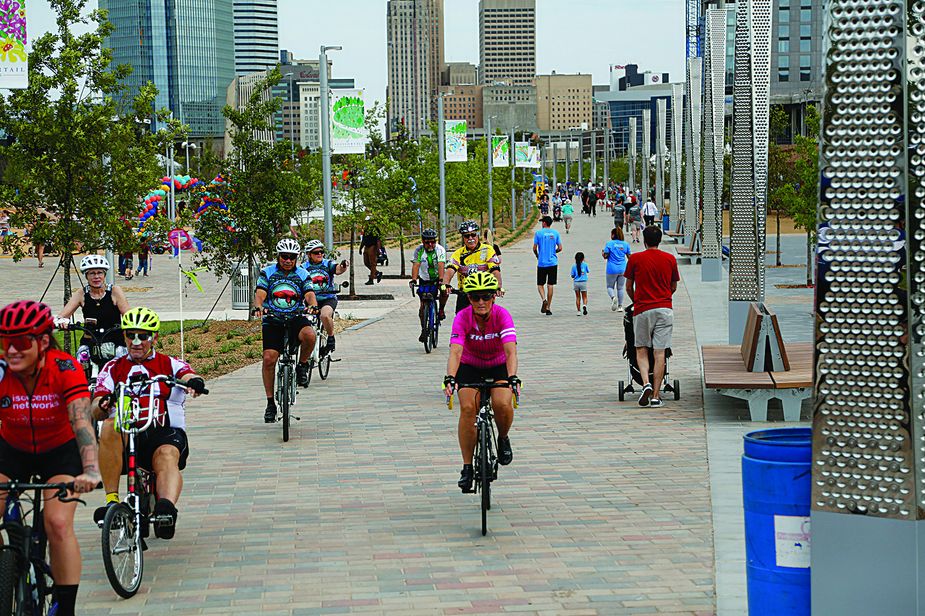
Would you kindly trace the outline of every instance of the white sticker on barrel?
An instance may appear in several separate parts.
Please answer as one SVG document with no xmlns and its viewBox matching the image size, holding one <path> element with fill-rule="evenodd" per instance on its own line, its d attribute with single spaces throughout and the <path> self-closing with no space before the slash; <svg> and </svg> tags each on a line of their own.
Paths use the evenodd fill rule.
<svg viewBox="0 0 925 616">
<path fill-rule="evenodd" d="M 811 542 L 810 523 L 810 517 L 796 516 L 784 516 L 774 515 L 774 524 L 776 563 L 777 567 L 800 568 L 810 568 L 810 546 Z"/>
</svg>

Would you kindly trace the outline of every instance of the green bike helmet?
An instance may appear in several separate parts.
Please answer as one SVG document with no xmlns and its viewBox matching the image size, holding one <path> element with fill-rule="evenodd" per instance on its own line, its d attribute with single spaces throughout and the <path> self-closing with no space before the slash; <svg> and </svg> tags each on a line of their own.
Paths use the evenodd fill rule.
<svg viewBox="0 0 925 616">
<path fill-rule="evenodd" d="M 128 310 L 121 318 L 121 328 L 124 330 L 141 330 L 155 333 L 159 331 L 160 324 L 160 320 L 157 314 L 153 311 L 145 307 L 139 307 Z"/>
<path fill-rule="evenodd" d="M 500 287 L 497 278 L 489 272 L 484 272 L 480 271 L 469 275 L 464 278 L 462 288 L 464 293 L 470 293 L 484 291 L 488 291 L 497 292 Z"/>
</svg>

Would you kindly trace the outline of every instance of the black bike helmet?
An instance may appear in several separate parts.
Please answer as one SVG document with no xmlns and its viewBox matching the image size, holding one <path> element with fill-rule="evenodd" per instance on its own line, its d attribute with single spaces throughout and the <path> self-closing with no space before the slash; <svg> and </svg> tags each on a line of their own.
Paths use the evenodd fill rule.
<svg viewBox="0 0 925 616">
<path fill-rule="evenodd" d="M 421 236 L 422 240 L 436 240 L 438 236 L 437 230 L 431 228 L 427 228 L 422 231 Z"/>
<path fill-rule="evenodd" d="M 469 220 L 461 223 L 459 227 L 459 233 L 463 234 L 470 233 L 477 233 L 480 228 L 478 224 L 474 221 Z"/>
</svg>

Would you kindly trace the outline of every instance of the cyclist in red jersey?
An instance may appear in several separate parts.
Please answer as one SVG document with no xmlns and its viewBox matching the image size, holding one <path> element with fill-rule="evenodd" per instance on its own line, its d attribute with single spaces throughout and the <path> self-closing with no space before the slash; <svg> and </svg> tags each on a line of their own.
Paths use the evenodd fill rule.
<svg viewBox="0 0 925 616">
<path fill-rule="evenodd" d="M 49 307 L 39 302 L 27 300 L 12 303 L 0 310 L 0 347 L 3 357 L 0 361 L 0 483 L 14 479 L 28 482 L 33 475 L 43 482 L 56 483 L 73 481 L 77 493 L 91 492 L 100 481 L 97 444 L 90 412 L 88 383 L 83 371 L 75 358 L 59 349 L 53 336 L 53 317 Z M 63 503 L 52 497 L 53 491 L 46 491 L 44 507 L 44 524 L 49 544 L 55 597 L 59 604 L 58 616 L 73 616 L 81 570 L 81 555 L 73 524 L 76 502 Z"/>
</svg>

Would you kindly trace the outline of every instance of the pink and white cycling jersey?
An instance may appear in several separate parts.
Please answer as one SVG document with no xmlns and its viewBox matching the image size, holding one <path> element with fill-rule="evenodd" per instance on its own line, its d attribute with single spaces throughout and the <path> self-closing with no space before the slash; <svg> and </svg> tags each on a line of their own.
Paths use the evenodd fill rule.
<svg viewBox="0 0 925 616">
<path fill-rule="evenodd" d="M 488 368 L 505 364 L 506 358 L 502 345 L 507 342 L 516 342 L 516 333 L 513 320 L 509 312 L 501 306 L 494 305 L 484 328 L 480 328 L 471 306 L 465 308 L 455 315 L 449 343 L 463 346 L 461 362 L 477 368 Z"/>
</svg>

